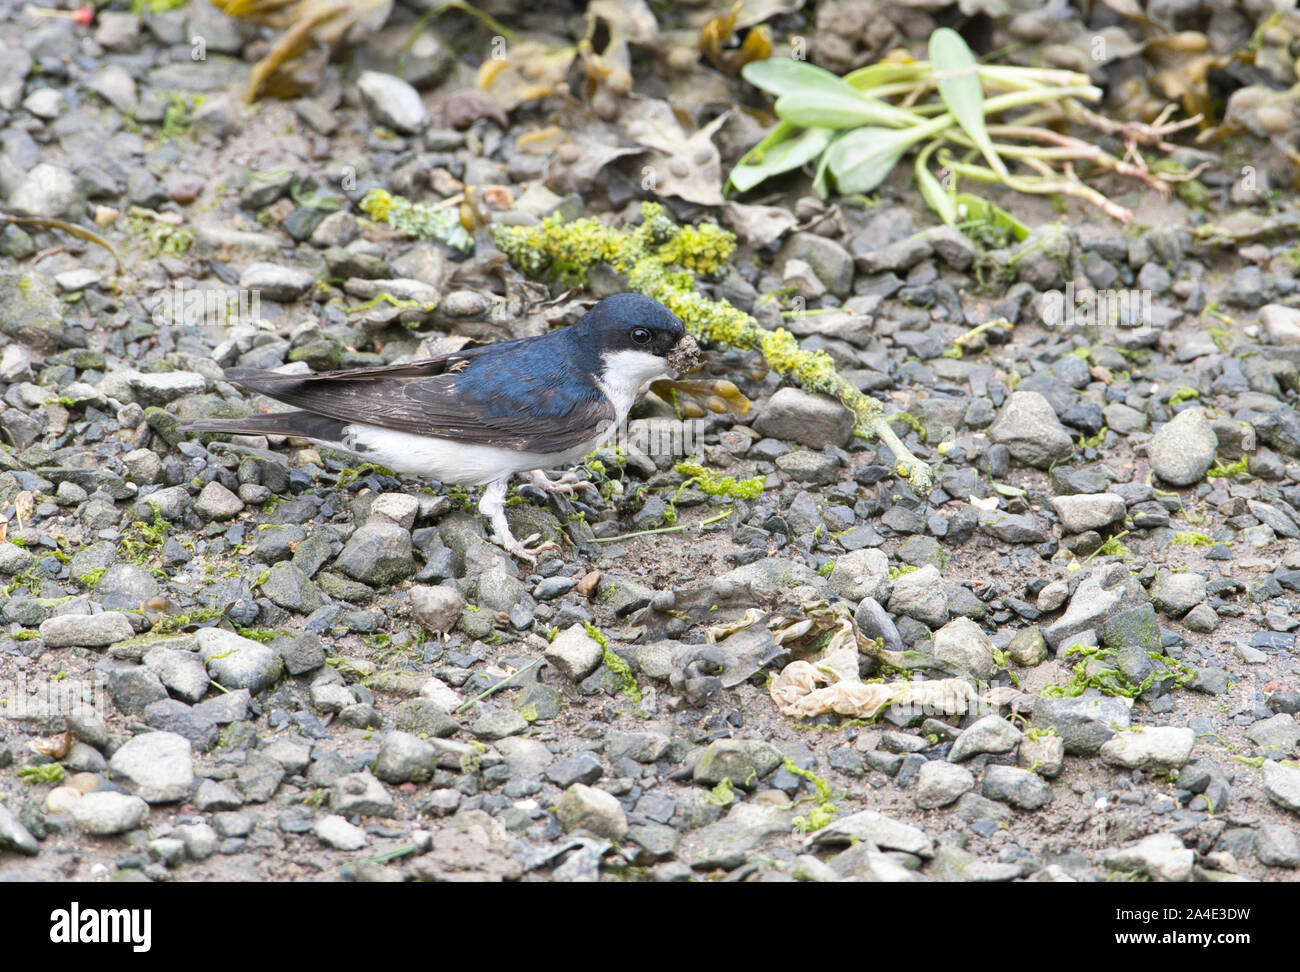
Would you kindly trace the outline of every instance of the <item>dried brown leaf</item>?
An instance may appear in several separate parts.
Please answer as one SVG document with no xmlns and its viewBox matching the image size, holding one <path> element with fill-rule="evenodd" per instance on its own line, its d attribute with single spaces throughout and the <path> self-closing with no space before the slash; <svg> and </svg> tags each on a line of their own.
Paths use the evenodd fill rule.
<svg viewBox="0 0 1300 972">
<path fill-rule="evenodd" d="M 643 186 L 660 197 L 675 196 L 700 205 L 723 205 L 721 157 L 711 138 L 729 115 L 724 113 L 689 137 L 685 134 L 670 105 L 663 100 L 632 98 L 625 114 L 627 135 L 634 141 L 656 151 L 643 170 Z"/>
<path fill-rule="evenodd" d="M 715 15 L 701 28 L 697 44 L 699 49 L 716 68 L 733 76 L 738 74 L 745 64 L 770 57 L 772 50 L 770 34 L 764 26 L 753 26 L 739 47 L 728 47 L 734 34 L 740 29 L 737 21 L 744 4 L 738 0 L 729 11 Z"/>
<path fill-rule="evenodd" d="M 547 44 L 536 40 L 510 45 L 505 58 L 489 58 L 480 66 L 476 80 L 477 86 L 487 91 L 507 113 L 523 103 L 551 96 L 564 88 L 566 74 L 575 57 L 575 47 L 556 44 Z"/>
<path fill-rule="evenodd" d="M 786 208 L 771 206 L 742 204 L 729 200 L 723 210 L 723 220 L 745 243 L 756 248 L 772 247 L 787 233 L 795 229 L 797 221 L 793 214 Z"/>
<path fill-rule="evenodd" d="M 252 69 L 244 97 L 250 103 L 266 95 L 282 98 L 299 96 L 316 73 L 320 58 L 376 31 L 388 20 L 394 0 L 297 0 L 291 3 L 280 0 L 209 0 L 212 4 L 230 16 L 286 30 L 269 51 Z"/>
<path fill-rule="evenodd" d="M 14 497 L 15 514 L 21 529 L 31 520 L 35 507 L 35 496 L 30 490 L 23 490 Z"/>
<path fill-rule="evenodd" d="M 783 714 L 797 718 L 833 713 L 858 718 L 871 719 L 888 705 L 915 705 L 928 712 L 962 715 L 977 698 L 976 691 L 968 681 L 958 678 L 935 680 L 898 681 L 890 683 L 862 683 L 858 676 L 858 653 L 856 647 L 832 642 L 816 660 L 791 662 L 773 681 L 768 691 Z"/>
</svg>

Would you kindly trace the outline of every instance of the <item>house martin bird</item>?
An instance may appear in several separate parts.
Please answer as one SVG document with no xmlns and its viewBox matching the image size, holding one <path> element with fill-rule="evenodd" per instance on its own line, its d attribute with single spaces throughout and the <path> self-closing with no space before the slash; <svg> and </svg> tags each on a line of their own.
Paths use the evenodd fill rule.
<svg viewBox="0 0 1300 972">
<path fill-rule="evenodd" d="M 629 292 L 601 300 L 574 325 L 536 337 L 512 340 L 409 363 L 316 374 L 292 375 L 247 368 L 227 369 L 226 380 L 295 407 L 291 410 L 228 420 L 204 419 L 182 423 L 181 431 L 304 437 L 343 450 L 398 471 L 459 485 L 487 485 L 478 508 L 492 522 L 493 540 L 513 555 L 534 563 L 540 553 L 558 548 L 550 541 L 531 548 L 513 538 L 505 517 L 505 497 L 510 476 L 525 471 L 536 486 L 551 493 L 572 493 L 575 488 L 594 488 L 571 473 L 553 481 L 541 471 L 579 460 L 604 443 L 624 421 L 641 388 L 653 379 L 692 371 L 700 365 L 699 349 L 679 319 L 657 301 Z"/>
</svg>

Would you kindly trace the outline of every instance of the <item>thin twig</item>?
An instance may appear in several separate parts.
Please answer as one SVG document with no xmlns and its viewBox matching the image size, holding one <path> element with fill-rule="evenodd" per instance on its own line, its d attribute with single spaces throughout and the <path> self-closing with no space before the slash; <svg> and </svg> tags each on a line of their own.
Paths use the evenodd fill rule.
<svg viewBox="0 0 1300 972">
<path fill-rule="evenodd" d="M 953 344 L 963 348 L 965 343 L 991 329 L 996 328 L 1008 330 L 1014 330 L 1014 325 L 1004 318 L 996 318 L 979 324 L 953 340 Z"/>
<path fill-rule="evenodd" d="M 911 483 L 918 493 L 927 495 L 933 483 L 933 473 L 928 464 L 916 457 L 903 443 L 889 424 L 888 417 L 883 417 L 870 425 L 868 429 L 869 434 L 875 436 L 879 442 L 888 448 L 894 457 L 894 473 Z"/>
</svg>

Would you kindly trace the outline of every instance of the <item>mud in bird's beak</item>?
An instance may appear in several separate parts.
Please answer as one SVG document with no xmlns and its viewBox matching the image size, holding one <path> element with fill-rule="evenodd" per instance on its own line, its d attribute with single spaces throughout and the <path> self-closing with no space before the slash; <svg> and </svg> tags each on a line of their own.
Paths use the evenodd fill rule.
<svg viewBox="0 0 1300 972">
<path fill-rule="evenodd" d="M 701 353 L 697 343 L 691 335 L 686 334 L 679 341 L 673 349 L 667 356 L 667 362 L 678 376 L 689 373 L 696 370 L 702 366 L 703 362 Z"/>
</svg>

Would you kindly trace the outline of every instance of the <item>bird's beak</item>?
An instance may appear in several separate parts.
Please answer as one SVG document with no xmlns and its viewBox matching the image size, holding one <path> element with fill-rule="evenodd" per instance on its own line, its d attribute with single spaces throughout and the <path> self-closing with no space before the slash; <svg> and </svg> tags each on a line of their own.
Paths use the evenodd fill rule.
<svg viewBox="0 0 1300 972">
<path fill-rule="evenodd" d="M 679 375 L 685 374 L 696 370 L 702 366 L 703 360 L 698 346 L 694 338 L 686 333 L 667 356 L 668 365 Z"/>
</svg>

